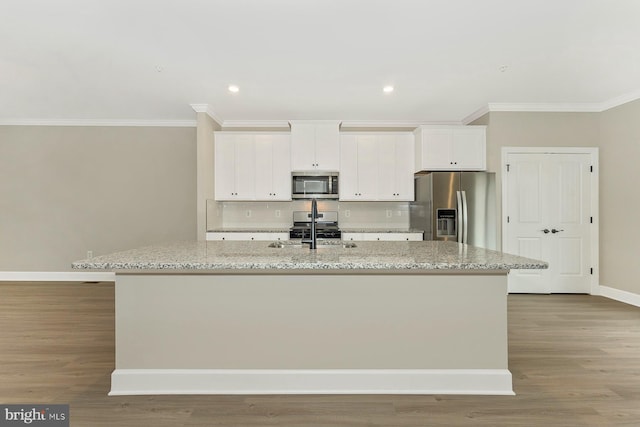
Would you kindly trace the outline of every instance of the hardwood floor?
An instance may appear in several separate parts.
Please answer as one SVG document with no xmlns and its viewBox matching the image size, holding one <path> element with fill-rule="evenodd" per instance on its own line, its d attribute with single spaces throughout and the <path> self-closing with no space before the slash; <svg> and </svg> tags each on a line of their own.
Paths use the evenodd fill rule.
<svg viewBox="0 0 640 427">
<path fill-rule="evenodd" d="M 108 397 L 110 374 L 114 367 L 114 289 L 112 283 L 84 284 L 54 283 L 0 283 L 0 403 L 70 403 L 71 426 L 423 426 L 640 426 L 640 308 L 599 297 L 580 295 L 509 295 L 509 364 L 517 396 L 456 396 L 430 395 L 414 396 L 372 395 L 324 396 L 142 396 Z"/>
</svg>

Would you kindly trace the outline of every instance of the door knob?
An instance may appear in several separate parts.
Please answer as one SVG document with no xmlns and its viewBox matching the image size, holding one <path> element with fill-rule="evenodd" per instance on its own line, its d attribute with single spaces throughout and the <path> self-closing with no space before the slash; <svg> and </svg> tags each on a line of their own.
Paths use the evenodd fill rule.
<svg viewBox="0 0 640 427">
<path fill-rule="evenodd" d="M 545 232 L 543 233 L 547 234 L 551 231 L 548 229 L 544 229 L 540 231 Z"/>
<path fill-rule="evenodd" d="M 558 233 L 563 231 L 565 230 L 558 230 L 554 228 L 554 229 L 551 230 L 551 231 L 553 234 Z"/>
</svg>

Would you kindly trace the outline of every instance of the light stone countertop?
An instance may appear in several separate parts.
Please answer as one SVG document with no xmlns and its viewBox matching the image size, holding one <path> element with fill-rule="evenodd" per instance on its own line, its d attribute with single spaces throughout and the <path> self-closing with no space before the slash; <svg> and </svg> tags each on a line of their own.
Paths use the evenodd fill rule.
<svg viewBox="0 0 640 427">
<path fill-rule="evenodd" d="M 340 230 L 344 233 L 423 233 L 423 230 L 416 229 L 396 228 L 384 228 L 380 229 L 370 228 L 342 228 L 341 226 Z"/>
<path fill-rule="evenodd" d="M 239 233 L 289 233 L 289 228 L 266 229 L 250 228 L 219 228 L 207 230 L 207 232 L 211 232 L 226 233 L 224 232 Z"/>
<path fill-rule="evenodd" d="M 312 252 L 306 245 L 296 247 L 293 241 L 278 242 L 284 246 L 280 248 L 269 247 L 270 241 L 192 241 L 145 247 L 73 262 L 72 268 L 78 270 L 193 270 L 201 271 L 232 270 L 334 270 L 386 270 L 398 273 L 420 270 L 487 270 L 540 269 L 549 268 L 545 262 L 452 242 L 427 241 L 377 242 L 356 242 L 356 247 L 346 248 L 339 244 L 323 246 Z"/>
</svg>

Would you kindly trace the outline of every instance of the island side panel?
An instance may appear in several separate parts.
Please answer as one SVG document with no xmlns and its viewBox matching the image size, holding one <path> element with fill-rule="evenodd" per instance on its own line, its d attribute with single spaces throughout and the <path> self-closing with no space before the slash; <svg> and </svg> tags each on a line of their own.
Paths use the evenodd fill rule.
<svg viewBox="0 0 640 427">
<path fill-rule="evenodd" d="M 466 273 L 459 275 L 444 274 L 352 275 L 259 275 L 116 274 L 116 369 L 456 369 L 507 369 L 507 275 L 475 275 Z"/>
</svg>

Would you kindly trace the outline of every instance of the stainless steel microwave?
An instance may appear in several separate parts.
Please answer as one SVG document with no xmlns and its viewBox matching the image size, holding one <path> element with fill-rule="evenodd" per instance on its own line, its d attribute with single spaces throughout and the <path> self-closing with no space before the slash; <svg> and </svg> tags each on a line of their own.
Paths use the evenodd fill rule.
<svg viewBox="0 0 640 427">
<path fill-rule="evenodd" d="M 292 199 L 338 199 L 338 172 L 292 172 Z"/>
</svg>

